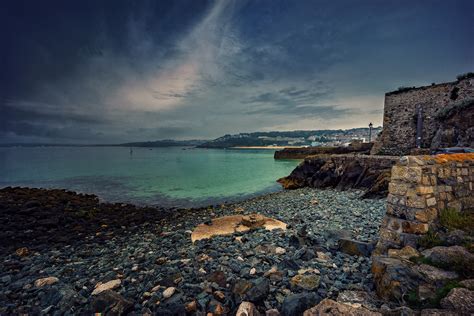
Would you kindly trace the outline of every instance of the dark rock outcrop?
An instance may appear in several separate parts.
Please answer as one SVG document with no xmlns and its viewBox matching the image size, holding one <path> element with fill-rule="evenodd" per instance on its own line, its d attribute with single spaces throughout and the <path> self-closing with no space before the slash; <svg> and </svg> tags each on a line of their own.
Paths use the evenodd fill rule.
<svg viewBox="0 0 474 316">
<path fill-rule="evenodd" d="M 282 316 L 289 316 L 302 315 L 304 311 L 319 303 L 321 299 L 317 294 L 310 292 L 306 292 L 304 293 L 294 294 L 287 296 L 283 302 L 282 311 Z"/>
<path fill-rule="evenodd" d="M 322 188 L 333 187 L 342 190 L 353 188 L 366 190 L 365 197 L 385 196 L 387 193 L 391 167 L 397 162 L 398 157 L 388 156 L 380 156 L 354 155 L 348 154 L 346 155 L 317 155 L 306 158 L 289 176 L 279 179 L 278 182 L 286 189 L 294 189 L 307 186 L 317 188 Z"/>
</svg>

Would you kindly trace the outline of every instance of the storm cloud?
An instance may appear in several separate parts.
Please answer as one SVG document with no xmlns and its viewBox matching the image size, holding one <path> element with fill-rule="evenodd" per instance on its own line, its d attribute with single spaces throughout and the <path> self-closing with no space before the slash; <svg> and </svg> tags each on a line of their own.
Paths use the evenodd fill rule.
<svg viewBox="0 0 474 316">
<path fill-rule="evenodd" d="M 345 128 L 365 126 L 370 122 L 381 125 L 384 93 L 402 86 L 425 85 L 430 83 L 454 80 L 455 75 L 474 70 L 474 4 L 470 1 L 344 1 L 199 1 L 189 0 L 167 1 L 12 1 L 2 1 L 0 13 L 2 48 L 0 52 L 0 142 L 64 142 L 87 143 L 119 142 L 173 138 L 182 139 L 213 138 L 228 133 L 275 130 Z"/>
</svg>

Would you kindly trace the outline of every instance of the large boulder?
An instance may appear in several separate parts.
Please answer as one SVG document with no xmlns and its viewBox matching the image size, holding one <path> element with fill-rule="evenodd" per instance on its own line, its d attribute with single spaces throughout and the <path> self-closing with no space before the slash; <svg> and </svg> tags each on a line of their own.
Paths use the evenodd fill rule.
<svg viewBox="0 0 474 316">
<path fill-rule="evenodd" d="M 448 247 L 442 246 L 438 246 L 426 250 L 421 253 L 427 259 L 437 265 L 450 270 L 454 270 L 465 274 L 471 277 L 474 273 L 474 254 L 473 254 L 466 250 L 466 248 L 459 246 L 452 246 Z"/>
<path fill-rule="evenodd" d="M 235 315 L 238 316 L 260 316 L 260 314 L 253 303 L 244 301 L 239 306 L 237 311 Z"/>
<path fill-rule="evenodd" d="M 382 299 L 402 301 L 404 294 L 417 289 L 419 283 L 421 283 L 424 279 L 420 273 L 413 269 L 413 265 L 408 261 L 381 256 L 374 256 L 372 259 L 372 273 L 373 275 L 377 293 Z"/>
<path fill-rule="evenodd" d="M 446 297 L 441 300 L 440 304 L 443 308 L 465 313 L 474 313 L 474 291 L 469 290 L 464 288 L 453 288 Z"/>
<path fill-rule="evenodd" d="M 361 256 L 366 256 L 366 257 L 370 256 L 375 246 L 373 243 L 362 242 L 360 241 L 350 239 L 342 238 L 339 241 L 339 248 L 341 251 L 350 255 Z"/>
<path fill-rule="evenodd" d="M 310 309 L 306 310 L 303 314 L 305 316 L 319 316 L 323 315 L 340 316 L 381 316 L 382 314 L 378 312 L 374 312 L 363 307 L 356 307 L 346 304 L 337 302 L 330 299 L 324 299 L 317 305 Z"/>
<path fill-rule="evenodd" d="M 100 313 L 108 315 L 123 315 L 130 311 L 133 306 L 133 302 L 128 300 L 124 298 L 119 294 L 111 290 L 105 290 L 96 296 L 92 302 L 91 306 L 92 312 L 96 313 Z"/>
<path fill-rule="evenodd" d="M 303 292 L 298 294 L 293 294 L 286 297 L 285 298 L 282 304 L 282 316 L 298 316 L 303 315 L 303 312 L 313 306 L 319 303 L 321 299 L 317 294 L 311 292 L 307 293 Z"/>
<path fill-rule="evenodd" d="M 451 280 L 455 280 L 459 278 L 459 276 L 456 272 L 450 271 L 446 271 L 430 265 L 422 264 L 413 268 L 413 269 L 423 275 L 428 282 L 432 284 L 443 284 Z"/>
</svg>

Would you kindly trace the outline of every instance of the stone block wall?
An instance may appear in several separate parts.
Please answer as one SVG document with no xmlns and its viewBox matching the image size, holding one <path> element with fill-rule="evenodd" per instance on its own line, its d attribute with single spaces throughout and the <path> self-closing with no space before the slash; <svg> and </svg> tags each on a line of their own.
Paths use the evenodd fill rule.
<svg viewBox="0 0 474 316">
<path fill-rule="evenodd" d="M 376 251 L 377 254 L 384 254 L 390 248 L 401 248 L 407 245 L 417 248 L 417 240 L 431 229 L 435 230 L 439 222 L 439 213 L 446 208 L 453 208 L 460 212 L 474 212 L 474 154 L 457 154 L 455 155 L 421 156 L 404 156 L 392 169 L 387 200 L 387 211 L 380 230 L 380 236 Z"/>
<path fill-rule="evenodd" d="M 410 155 L 410 150 L 416 147 L 416 111 L 417 105 L 422 106 L 423 110 L 422 148 L 431 148 L 434 138 L 446 139 L 446 135 L 436 135 L 443 126 L 443 122 L 450 119 L 450 117 L 444 117 L 443 113 L 453 107 L 461 108 L 472 117 L 474 101 L 474 78 L 467 78 L 462 80 L 400 91 L 389 92 L 385 96 L 383 126 L 382 133 L 373 147 L 371 153 L 382 155 Z M 451 138 L 448 142 L 437 140 L 436 143 L 446 146 L 473 146 L 474 130 L 465 115 L 456 115 L 454 124 L 450 124 L 448 134 Z M 465 120 L 462 128 L 456 128 L 457 122 Z M 464 106 L 468 102 L 473 103 L 468 107 Z"/>
</svg>

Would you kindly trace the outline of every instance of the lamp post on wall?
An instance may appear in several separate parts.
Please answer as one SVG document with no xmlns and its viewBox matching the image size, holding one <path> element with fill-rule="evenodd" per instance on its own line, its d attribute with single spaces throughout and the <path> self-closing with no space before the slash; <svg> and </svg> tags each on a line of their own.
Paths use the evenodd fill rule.
<svg viewBox="0 0 474 316">
<path fill-rule="evenodd" d="M 368 126 L 369 126 L 369 143 L 371 142 L 372 130 L 373 125 L 371 121 Z"/>
</svg>

